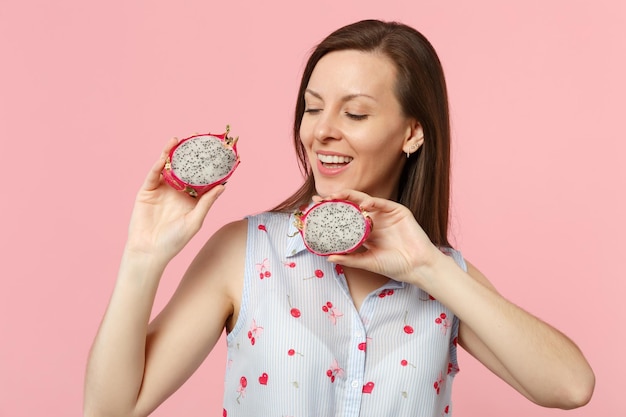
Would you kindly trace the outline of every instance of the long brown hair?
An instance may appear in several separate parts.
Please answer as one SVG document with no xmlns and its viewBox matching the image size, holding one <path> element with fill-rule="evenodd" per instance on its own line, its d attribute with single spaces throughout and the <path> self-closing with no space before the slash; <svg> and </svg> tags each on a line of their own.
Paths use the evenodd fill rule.
<svg viewBox="0 0 626 417">
<path fill-rule="evenodd" d="M 434 48 L 424 36 L 412 27 L 396 22 L 385 22 L 377 20 L 364 20 L 343 27 L 330 34 L 312 51 L 304 70 L 297 98 L 293 130 L 294 143 L 301 170 L 306 180 L 299 190 L 276 207 L 273 211 L 289 211 L 309 202 L 316 191 L 311 167 L 300 139 L 300 127 L 305 108 L 304 94 L 315 66 L 322 57 L 330 52 L 342 50 L 353 50 L 382 53 L 395 64 L 397 75 L 395 93 L 406 116 L 421 122 L 424 134 L 424 144 L 407 160 L 400 178 L 397 201 L 411 210 L 417 221 L 434 243 L 441 246 L 449 246 L 448 233 L 450 186 L 450 130 L 447 91 L 442 66 Z"/>
</svg>

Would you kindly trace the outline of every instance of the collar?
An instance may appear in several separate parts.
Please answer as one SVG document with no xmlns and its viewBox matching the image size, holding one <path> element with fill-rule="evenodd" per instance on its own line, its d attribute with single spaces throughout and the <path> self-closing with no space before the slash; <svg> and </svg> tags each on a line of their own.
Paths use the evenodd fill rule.
<svg viewBox="0 0 626 417">
<path fill-rule="evenodd" d="M 300 232 L 296 226 L 296 218 L 294 213 L 291 213 L 289 217 L 288 237 L 285 249 L 285 257 L 288 258 L 296 255 L 302 251 L 307 249 L 305 245 Z"/>
</svg>

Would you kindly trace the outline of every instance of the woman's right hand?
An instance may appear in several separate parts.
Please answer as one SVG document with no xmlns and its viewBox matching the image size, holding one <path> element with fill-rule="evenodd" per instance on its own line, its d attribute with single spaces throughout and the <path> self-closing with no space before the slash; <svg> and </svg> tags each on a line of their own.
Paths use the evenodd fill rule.
<svg viewBox="0 0 626 417">
<path fill-rule="evenodd" d="M 158 159 L 153 165 L 137 195 L 130 223 L 126 251 L 133 253 L 155 257 L 161 261 L 167 263 L 182 249 L 199 230 L 211 206 L 224 190 L 224 185 L 218 185 L 199 198 L 195 199 L 184 193 L 175 190 L 164 182 L 161 174 L 170 150 L 177 144 L 178 140 L 174 138 L 169 141 Z"/>
</svg>

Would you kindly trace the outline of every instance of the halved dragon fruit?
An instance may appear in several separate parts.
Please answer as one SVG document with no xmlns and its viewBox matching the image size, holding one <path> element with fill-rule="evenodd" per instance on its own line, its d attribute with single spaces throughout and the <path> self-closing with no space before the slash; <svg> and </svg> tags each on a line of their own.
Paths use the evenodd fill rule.
<svg viewBox="0 0 626 417">
<path fill-rule="evenodd" d="M 373 225 L 371 219 L 357 204 L 344 200 L 326 200 L 314 205 L 304 213 L 296 212 L 296 225 L 301 234 L 306 247 L 313 253 L 323 256 L 335 254 L 344 254 L 352 252 L 359 248 L 368 237 Z"/>
<path fill-rule="evenodd" d="M 195 135 L 180 141 L 170 152 L 163 171 L 163 175 L 166 182 L 177 190 L 184 191 L 193 197 L 198 197 L 219 184 L 224 184 L 237 167 L 240 161 L 236 147 L 238 137 L 234 138 L 228 136 L 231 127 L 227 125 L 225 134 L 216 135 L 211 133 Z"/>
</svg>

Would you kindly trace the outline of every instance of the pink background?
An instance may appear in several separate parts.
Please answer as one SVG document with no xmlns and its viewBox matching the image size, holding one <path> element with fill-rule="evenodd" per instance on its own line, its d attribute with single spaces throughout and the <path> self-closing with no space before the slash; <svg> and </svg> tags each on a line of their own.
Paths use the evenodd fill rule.
<svg viewBox="0 0 626 417">
<path fill-rule="evenodd" d="M 567 333 L 585 352 L 597 374 L 596 395 L 587 407 L 567 413 L 572 416 L 626 415 L 626 405 L 618 399 L 618 387 L 624 387 L 623 341 L 625 280 L 625 150 L 626 3 L 620 0 L 498 1 L 330 1 L 203 2 L 111 1 L 107 2 L 2 0 L 0 7 L 0 130 L 4 191 L 0 201 L 1 271 L 0 306 L 0 416 L 80 416 L 83 376 L 87 353 L 112 288 L 134 195 L 147 170 L 168 138 L 208 131 L 221 133 L 228 122 L 239 137 L 242 164 L 197 237 L 169 267 L 156 303 L 161 308 L 199 246 L 223 223 L 270 207 L 292 192 L 300 182 L 289 136 L 297 84 L 307 51 L 333 28 L 364 18 L 398 19 L 421 30 L 437 48 L 448 76 L 454 137 L 453 220 L 454 242 L 493 282 L 505 296 Z M 455 389 L 455 416 L 558 416 L 563 412 L 533 406 L 463 352 Z M 221 342 L 195 376 L 153 415 L 221 416 L 221 386 L 225 349 Z"/>
</svg>

